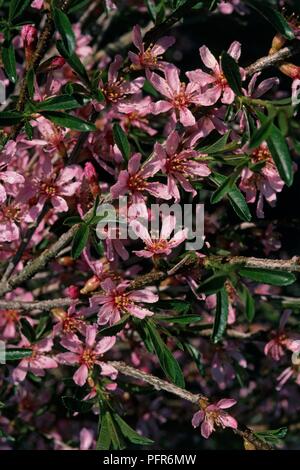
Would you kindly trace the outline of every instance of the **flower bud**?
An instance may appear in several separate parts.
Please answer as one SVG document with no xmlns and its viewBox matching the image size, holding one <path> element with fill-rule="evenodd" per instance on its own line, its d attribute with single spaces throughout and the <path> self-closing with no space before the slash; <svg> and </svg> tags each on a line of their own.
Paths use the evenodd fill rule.
<svg viewBox="0 0 300 470">
<path fill-rule="evenodd" d="M 57 261 L 61 266 L 68 267 L 72 266 L 74 263 L 74 259 L 72 257 L 68 256 L 63 256 L 65 257 L 59 257 Z"/>
<path fill-rule="evenodd" d="M 21 30 L 21 39 L 22 37 L 24 43 L 25 55 L 26 63 L 29 64 L 31 60 L 33 54 L 36 48 L 37 40 L 38 33 L 37 30 L 34 26 L 30 25 L 24 25 Z"/>
<path fill-rule="evenodd" d="M 96 198 L 100 193 L 100 189 L 98 181 L 98 177 L 95 169 L 92 163 L 88 162 L 85 165 L 84 169 L 84 173 L 86 178 L 87 179 L 89 184 L 90 190 L 94 198 Z"/>
<path fill-rule="evenodd" d="M 74 285 L 70 285 L 66 290 L 66 295 L 72 299 L 77 299 L 79 297 L 80 291 L 78 287 Z"/>
<path fill-rule="evenodd" d="M 61 320 L 63 320 L 67 314 L 63 308 L 59 307 L 55 308 L 54 307 L 51 311 L 56 319 Z"/>
<path fill-rule="evenodd" d="M 87 281 L 85 285 L 80 291 L 81 294 L 87 294 L 95 290 L 100 286 L 100 282 L 99 278 L 95 275 L 94 275 Z"/>
<path fill-rule="evenodd" d="M 269 52 L 269 55 L 272 55 L 279 51 L 285 44 L 286 43 L 286 39 L 280 34 L 276 34 L 276 35 L 273 39 L 271 48 Z"/>
<path fill-rule="evenodd" d="M 279 68 L 282 73 L 288 76 L 294 80 L 296 79 L 300 79 L 300 66 L 297 66 L 291 63 L 283 63 Z"/>
</svg>

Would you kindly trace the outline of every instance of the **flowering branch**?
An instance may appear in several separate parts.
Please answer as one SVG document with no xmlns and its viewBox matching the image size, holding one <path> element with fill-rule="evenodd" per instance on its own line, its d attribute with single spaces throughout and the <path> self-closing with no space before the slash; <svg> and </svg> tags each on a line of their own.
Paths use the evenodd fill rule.
<svg viewBox="0 0 300 470">
<path fill-rule="evenodd" d="M 274 54 L 263 57 L 259 59 L 250 65 L 245 69 L 248 76 L 250 76 L 267 68 L 277 66 L 287 59 L 292 57 L 299 53 L 300 53 L 300 45 L 298 41 L 296 44 L 292 44 L 280 50 Z"/>
<path fill-rule="evenodd" d="M 29 311 L 33 310 L 48 311 L 53 308 L 60 307 L 65 307 L 69 306 L 74 303 L 74 300 L 67 298 L 58 298 L 60 299 L 55 299 L 39 301 L 26 302 L 24 301 L 12 301 L 0 300 L 0 309 L 13 310 L 20 310 Z"/>
<path fill-rule="evenodd" d="M 153 386 L 158 391 L 163 390 L 168 392 L 194 404 L 199 405 L 199 401 L 203 400 L 207 402 L 207 398 L 199 394 L 194 394 L 186 390 L 176 386 L 151 374 L 145 372 L 134 368 L 125 364 L 125 363 L 117 361 L 110 361 L 109 364 L 123 374 L 136 379 L 141 380 Z M 252 444 L 256 450 L 272 450 L 272 447 L 263 442 L 254 435 L 252 430 L 244 426 L 241 426 L 237 429 L 232 429 L 232 431 L 241 437 L 247 442 Z"/>
</svg>

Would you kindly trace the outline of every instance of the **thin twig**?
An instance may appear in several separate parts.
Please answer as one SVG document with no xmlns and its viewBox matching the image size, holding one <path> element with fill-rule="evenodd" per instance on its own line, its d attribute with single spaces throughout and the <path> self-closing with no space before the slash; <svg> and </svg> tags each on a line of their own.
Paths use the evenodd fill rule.
<svg viewBox="0 0 300 470">
<path fill-rule="evenodd" d="M 277 66 L 287 59 L 299 53 L 300 53 L 300 43 L 299 41 L 295 44 L 293 44 L 283 48 L 276 53 L 271 55 L 266 56 L 259 59 L 250 65 L 245 69 L 248 76 L 250 76 L 265 69 L 273 66 Z"/>
<path fill-rule="evenodd" d="M 162 390 L 168 392 L 194 404 L 198 406 L 200 400 L 208 401 L 205 396 L 198 394 L 194 394 L 171 383 L 161 379 L 153 375 L 134 368 L 122 362 L 116 361 L 110 361 L 109 364 L 126 376 L 141 380 L 153 386 L 158 391 Z M 232 431 L 237 434 L 245 440 L 253 444 L 256 450 L 271 450 L 273 448 L 263 442 L 254 435 L 251 429 L 243 425 L 239 425 L 238 429 Z"/>
<path fill-rule="evenodd" d="M 20 301 L 12 301 L 0 300 L 0 309 L 9 310 L 22 310 L 26 311 L 33 310 L 48 311 L 53 308 L 60 307 L 65 307 L 69 306 L 74 303 L 74 300 L 69 298 L 59 298 L 57 299 L 46 300 L 40 301 L 34 301 L 30 302 Z"/>
</svg>

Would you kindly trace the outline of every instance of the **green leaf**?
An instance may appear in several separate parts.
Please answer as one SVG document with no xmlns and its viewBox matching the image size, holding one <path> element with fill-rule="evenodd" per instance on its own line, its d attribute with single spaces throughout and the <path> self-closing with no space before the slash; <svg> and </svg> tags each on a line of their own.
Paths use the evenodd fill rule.
<svg viewBox="0 0 300 470">
<path fill-rule="evenodd" d="M 21 326 L 21 330 L 24 336 L 28 339 L 30 343 L 33 343 L 35 341 L 36 337 L 35 331 L 34 330 L 30 323 L 25 318 L 21 318 L 20 323 Z"/>
<path fill-rule="evenodd" d="M 193 315 L 175 316 L 159 315 L 155 315 L 155 319 L 158 320 L 170 323 L 181 324 L 185 325 L 186 324 L 195 323 L 200 321 L 201 320 L 201 316 L 197 315 Z"/>
<path fill-rule="evenodd" d="M 57 41 L 56 46 L 58 50 L 62 57 L 63 56 L 70 66 L 82 80 L 88 84 L 90 84 L 90 81 L 88 75 L 84 66 L 74 51 L 71 55 L 65 47 L 62 41 Z"/>
<path fill-rule="evenodd" d="M 69 216 L 71 217 L 67 217 L 63 222 L 63 225 L 72 226 L 82 222 L 82 220 L 80 216 Z"/>
<path fill-rule="evenodd" d="M 228 296 L 227 292 L 225 288 L 222 288 L 217 294 L 217 304 L 216 308 L 215 319 L 213 327 L 212 338 L 213 342 L 216 343 L 220 341 L 225 331 L 227 323 L 228 315 L 228 310 L 229 306 L 228 301 Z"/>
<path fill-rule="evenodd" d="M 255 302 L 247 287 L 243 285 L 242 295 L 242 299 L 244 303 L 245 309 L 245 314 L 249 322 L 253 322 L 255 315 Z"/>
<path fill-rule="evenodd" d="M 120 331 L 123 329 L 127 322 L 130 317 L 130 315 L 128 314 L 126 315 L 125 315 L 117 322 L 111 326 L 109 327 L 104 328 L 99 331 L 99 334 L 102 336 L 114 336 Z"/>
<path fill-rule="evenodd" d="M 106 416 L 108 426 L 108 430 L 111 440 L 113 449 L 116 450 L 121 450 L 125 448 L 125 445 L 123 444 L 123 440 L 119 434 L 114 422 L 110 413 L 107 413 L 107 418 Z"/>
<path fill-rule="evenodd" d="M 183 301 L 175 299 L 170 299 L 166 300 L 160 300 L 160 301 L 156 303 L 157 308 L 165 310 L 174 310 L 179 313 L 181 314 L 185 314 L 189 312 L 191 308 L 191 304 L 188 302 Z"/>
<path fill-rule="evenodd" d="M 208 278 L 201 283 L 197 290 L 198 292 L 207 294 L 208 295 L 215 293 L 222 289 L 227 279 L 227 276 L 222 274 L 217 274 Z"/>
<path fill-rule="evenodd" d="M 261 440 L 266 443 L 270 445 L 273 445 L 280 444 L 280 440 L 284 439 L 287 435 L 288 429 L 287 427 L 281 427 L 283 428 L 275 429 L 276 430 L 258 431 L 254 432 L 255 435 Z"/>
<path fill-rule="evenodd" d="M 2 47 L 2 60 L 6 74 L 11 82 L 16 83 L 17 79 L 16 62 L 15 53 L 14 48 L 12 43 L 11 42 L 8 46 L 5 42 Z"/>
<path fill-rule="evenodd" d="M 239 67 L 237 63 L 233 57 L 224 51 L 221 56 L 221 62 L 222 70 L 229 85 L 236 95 L 241 96 L 243 95 L 242 88 L 242 81 L 240 72 Z"/>
<path fill-rule="evenodd" d="M 95 131 L 96 129 L 94 124 L 83 120 L 79 118 L 62 112 L 50 111 L 44 112 L 44 111 L 40 113 L 48 119 L 55 123 L 56 125 L 78 131 L 85 132 Z"/>
<path fill-rule="evenodd" d="M 28 92 L 30 99 L 33 99 L 34 95 L 34 80 L 35 76 L 34 71 L 32 68 L 30 68 L 27 73 L 27 86 Z"/>
<path fill-rule="evenodd" d="M 0 127 L 4 127 L 12 125 L 15 125 L 21 122 L 23 118 L 23 116 L 21 113 L 17 112 L 3 111 L 4 112 L 0 112 Z"/>
<path fill-rule="evenodd" d="M 63 43 L 70 56 L 75 51 L 76 41 L 72 26 L 68 17 L 64 12 L 57 8 L 53 8 L 53 19 L 55 23 L 57 29 L 62 37 Z"/>
<path fill-rule="evenodd" d="M 68 110 L 75 109 L 80 107 L 80 105 L 77 100 L 73 97 L 69 95 L 65 94 L 67 95 L 54 96 L 56 97 L 49 98 L 44 101 L 35 103 L 35 109 L 38 111 L 47 111 Z"/>
<path fill-rule="evenodd" d="M 93 401 L 82 400 L 82 401 L 70 396 L 63 396 L 62 399 L 64 405 L 69 411 L 82 413 L 86 413 L 90 411 L 94 403 Z"/>
<path fill-rule="evenodd" d="M 111 442 L 111 438 L 109 430 L 109 419 L 108 421 L 109 412 L 107 411 L 101 414 L 100 431 L 98 437 L 96 446 L 96 450 L 109 450 L 110 448 Z"/>
<path fill-rule="evenodd" d="M 151 320 L 148 320 L 145 325 L 149 333 L 153 346 L 158 358 L 160 364 L 167 377 L 176 385 L 182 388 L 185 386 L 184 377 L 180 367 L 178 363 L 170 351 L 161 338 L 159 333 L 156 328 L 154 324 Z"/>
<path fill-rule="evenodd" d="M 273 120 L 274 120 L 273 116 L 264 121 L 258 129 L 256 129 L 252 136 L 248 146 L 249 150 L 259 147 L 262 142 L 266 140 L 269 136 L 272 130 Z"/>
<path fill-rule="evenodd" d="M 239 217 L 243 220 L 249 222 L 251 219 L 251 214 L 245 199 L 243 195 L 236 185 L 234 185 L 228 194 L 228 198 L 231 205 L 234 210 Z M 209 177 L 215 184 L 220 185 L 225 180 L 226 176 L 216 173 L 215 173 Z"/>
<path fill-rule="evenodd" d="M 282 14 L 281 14 L 276 10 L 270 6 L 264 1 L 260 0 L 244 0 L 257 11 L 267 20 L 272 24 L 274 28 L 286 38 L 291 40 L 295 38 L 294 32 Z"/>
<path fill-rule="evenodd" d="M 14 348 L 10 349 L 7 349 L 5 352 L 5 360 L 8 361 L 13 361 L 29 357 L 32 355 L 32 349 L 20 348 Z"/>
<path fill-rule="evenodd" d="M 113 134 L 114 140 L 117 146 L 121 152 L 125 160 L 128 161 L 130 156 L 130 146 L 129 142 L 125 133 L 119 124 L 115 123 L 113 127 Z"/>
<path fill-rule="evenodd" d="M 72 249 L 71 254 L 72 252 L 72 258 L 76 259 L 80 256 L 88 241 L 90 231 L 88 225 L 87 225 L 83 223 L 78 230 L 75 235 L 72 244 Z"/>
<path fill-rule="evenodd" d="M 200 373 L 200 374 L 204 376 L 204 372 L 205 373 L 203 364 L 202 359 L 202 354 L 200 350 L 199 352 L 199 348 L 195 347 L 192 344 L 185 342 L 183 343 L 182 343 L 184 351 L 186 351 L 191 357 L 194 361 Z"/>
<path fill-rule="evenodd" d="M 202 153 L 212 154 L 221 152 L 226 147 L 231 131 L 229 131 L 226 133 L 220 138 L 215 142 L 213 144 L 197 149 Z"/>
<path fill-rule="evenodd" d="M 268 284 L 278 286 L 287 286 L 295 282 L 296 278 L 294 274 L 277 270 L 262 269 L 254 268 L 249 268 L 245 267 L 238 270 L 239 275 L 260 283 Z"/>
<path fill-rule="evenodd" d="M 215 204 L 221 201 L 226 194 L 230 192 L 235 184 L 236 178 L 237 180 L 237 175 L 233 174 L 229 175 L 231 176 L 225 177 L 225 178 L 221 185 L 220 184 L 217 190 L 212 193 L 210 200 L 211 204 Z"/>
<path fill-rule="evenodd" d="M 22 15 L 22 14 L 32 1 L 33 0 L 10 0 L 9 3 L 9 14 L 8 16 L 9 22 L 14 23 L 14 20 Z"/>
<path fill-rule="evenodd" d="M 124 437 L 130 441 L 131 443 L 141 445 L 150 445 L 154 443 L 152 440 L 139 434 L 126 423 L 118 414 L 114 414 L 114 418 L 118 425 Z"/>
</svg>

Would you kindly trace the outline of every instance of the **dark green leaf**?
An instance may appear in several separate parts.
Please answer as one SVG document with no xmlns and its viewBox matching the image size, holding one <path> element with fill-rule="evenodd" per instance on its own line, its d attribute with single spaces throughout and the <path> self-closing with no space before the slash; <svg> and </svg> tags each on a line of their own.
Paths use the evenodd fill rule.
<svg viewBox="0 0 300 470">
<path fill-rule="evenodd" d="M 207 294 L 208 295 L 215 293 L 222 289 L 227 279 L 227 276 L 222 274 L 217 274 L 208 278 L 201 283 L 197 290 L 198 292 Z"/>
<path fill-rule="evenodd" d="M 13 361 L 29 357 L 32 355 L 32 349 L 20 348 L 15 348 L 11 349 L 7 349 L 5 352 L 5 357 L 6 361 Z"/>
<path fill-rule="evenodd" d="M 295 282 L 296 279 L 294 274 L 277 270 L 262 269 L 254 268 L 248 268 L 247 267 L 239 269 L 238 273 L 243 277 L 245 277 L 257 282 L 278 286 L 287 286 Z"/>
<path fill-rule="evenodd" d="M 119 124 L 115 123 L 113 127 L 113 134 L 114 140 L 117 146 L 121 152 L 125 160 L 128 161 L 130 156 L 130 146 L 129 142 L 125 133 Z"/>
<path fill-rule="evenodd" d="M 159 309 L 168 310 L 174 310 L 180 314 L 184 314 L 188 313 L 191 307 L 190 303 L 188 302 L 178 300 L 174 299 L 170 299 L 166 300 L 160 300 L 156 305 Z"/>
<path fill-rule="evenodd" d="M 62 41 L 57 41 L 56 46 L 59 52 L 65 59 L 73 70 L 77 73 L 78 76 L 82 78 L 85 83 L 90 84 L 90 81 L 88 75 L 84 66 L 74 51 L 72 54 L 69 54 Z"/>
<path fill-rule="evenodd" d="M 217 153 L 222 151 L 226 147 L 230 133 L 230 131 L 226 133 L 220 138 L 215 142 L 212 144 L 201 148 L 201 146 L 199 149 L 202 153 L 209 154 Z"/>
<path fill-rule="evenodd" d="M 123 442 L 122 436 L 120 436 L 110 413 L 108 413 L 106 419 L 107 419 L 108 429 L 109 434 L 111 439 L 113 449 L 116 450 L 121 450 L 125 448 L 125 446 Z"/>
<path fill-rule="evenodd" d="M 63 221 L 63 225 L 72 226 L 82 222 L 82 220 L 80 216 L 70 216 Z"/>
<path fill-rule="evenodd" d="M 247 318 L 249 322 L 252 322 L 255 316 L 255 302 L 252 296 L 249 291 L 249 289 L 245 286 L 243 286 L 242 295 L 242 299 L 244 303 L 245 309 L 245 313 Z"/>
<path fill-rule="evenodd" d="M 55 123 L 56 125 L 83 132 L 95 131 L 96 129 L 94 124 L 83 120 L 79 118 L 65 113 L 52 111 L 46 112 L 42 111 L 41 114 L 48 119 Z"/>
<path fill-rule="evenodd" d="M 75 235 L 72 245 L 72 258 L 77 259 L 80 255 L 87 244 L 89 236 L 89 231 L 90 233 L 89 227 L 85 224 L 83 223 L 78 230 Z"/>
<path fill-rule="evenodd" d="M 21 318 L 20 322 L 22 334 L 28 339 L 30 343 L 33 343 L 35 341 L 36 337 L 35 332 L 33 328 L 29 322 L 25 318 Z"/>
<path fill-rule="evenodd" d="M 68 110 L 75 109 L 80 107 L 80 105 L 77 100 L 73 97 L 69 95 L 59 95 L 61 96 L 57 96 L 50 98 L 46 99 L 46 100 L 41 102 L 35 103 L 35 109 L 38 111 L 47 111 Z"/>
<path fill-rule="evenodd" d="M 33 99 L 34 95 L 34 81 L 35 77 L 34 70 L 31 68 L 30 68 L 27 73 L 27 86 L 28 92 L 30 99 Z"/>
<path fill-rule="evenodd" d="M 125 422 L 118 414 L 114 414 L 114 418 L 118 425 L 124 437 L 130 441 L 131 443 L 141 445 L 150 445 L 154 443 L 151 439 L 145 437 L 140 435 Z"/>
<path fill-rule="evenodd" d="M 246 2 L 256 10 L 267 20 L 271 23 L 278 32 L 288 39 L 294 39 L 295 37 L 294 33 L 292 29 L 289 25 L 287 21 L 282 14 L 281 14 L 276 10 L 267 4 L 266 1 L 258 0 L 246 0 Z"/>
<path fill-rule="evenodd" d="M 272 430 L 260 431 L 256 431 L 254 434 L 261 440 L 266 443 L 270 445 L 275 445 L 280 444 L 280 440 L 284 439 L 287 435 L 288 429 L 287 427 L 283 427 L 278 429 Z"/>
<path fill-rule="evenodd" d="M 239 67 L 237 63 L 233 57 L 224 51 L 221 56 L 221 60 L 222 70 L 229 85 L 236 95 L 241 96 L 243 95 L 242 90 L 242 81 L 240 72 Z"/>
<path fill-rule="evenodd" d="M 12 43 L 8 44 L 8 46 L 5 42 L 2 47 L 2 60 L 4 67 L 6 73 L 10 81 L 14 83 L 17 81 L 16 62 L 15 53 L 14 48 Z"/>
<path fill-rule="evenodd" d="M 229 191 L 228 196 L 229 201 L 232 207 L 236 213 L 242 220 L 247 221 L 251 221 L 251 214 L 247 204 L 243 195 L 235 184 L 232 189 Z M 226 177 L 223 175 L 216 173 L 209 177 L 215 184 L 219 185 L 223 182 Z"/>
<path fill-rule="evenodd" d="M 56 27 L 60 34 L 62 38 L 65 47 L 70 56 L 75 51 L 76 43 L 75 36 L 69 19 L 67 15 L 58 8 L 53 8 L 53 17 Z"/>
<path fill-rule="evenodd" d="M 170 323 L 183 324 L 183 325 L 193 323 L 199 322 L 201 320 L 201 316 L 197 315 L 189 315 L 179 316 L 155 315 L 155 319 L 158 320 Z"/>
<path fill-rule="evenodd" d="M 9 14 L 8 18 L 10 22 L 14 23 L 16 18 L 20 17 L 22 14 L 32 1 L 33 0 L 10 0 L 9 3 Z"/>
<path fill-rule="evenodd" d="M 259 147 L 262 142 L 266 140 L 269 136 L 271 132 L 273 123 L 273 117 L 266 119 L 261 125 L 253 134 L 250 141 L 248 146 L 249 150 Z"/>
<path fill-rule="evenodd" d="M 147 320 L 146 327 L 149 333 L 154 349 L 156 353 L 161 366 L 167 377 L 176 385 L 184 389 L 185 384 L 183 374 L 180 367 L 178 363 L 170 351 L 161 338 L 159 333 L 156 328 L 154 324 L 151 320 Z"/>
<path fill-rule="evenodd" d="M 228 301 L 228 296 L 227 292 L 225 288 L 222 288 L 217 294 L 217 304 L 216 308 L 215 319 L 213 327 L 212 339 L 214 343 L 220 342 L 218 341 L 222 338 L 226 328 L 228 316 L 228 310 L 229 306 Z"/>
<path fill-rule="evenodd" d="M 83 400 L 82 401 L 70 396 L 63 396 L 62 399 L 64 406 L 69 410 L 73 412 L 85 413 L 90 411 L 94 403 L 93 401 L 89 401 Z"/>
</svg>

